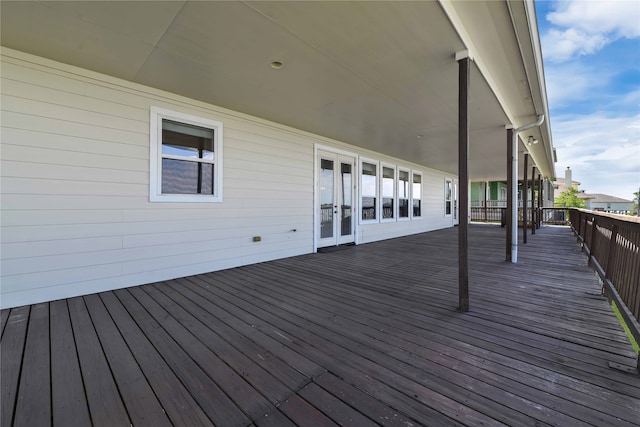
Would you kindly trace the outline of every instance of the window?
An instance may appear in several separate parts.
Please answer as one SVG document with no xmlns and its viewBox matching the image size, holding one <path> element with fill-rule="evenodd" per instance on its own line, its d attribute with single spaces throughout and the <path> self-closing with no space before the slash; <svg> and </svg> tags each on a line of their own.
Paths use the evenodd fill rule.
<svg viewBox="0 0 640 427">
<path fill-rule="evenodd" d="M 361 205 L 361 221 L 372 221 L 377 219 L 377 196 L 378 192 L 377 185 L 377 164 L 366 161 L 361 162 L 361 194 L 362 198 Z"/>
<path fill-rule="evenodd" d="M 222 202 L 222 139 L 223 127 L 222 123 L 215 121 L 152 107 L 150 125 L 150 200 L 156 202 Z"/>
<path fill-rule="evenodd" d="M 400 169 L 398 173 L 398 219 L 409 219 L 409 200 L 410 196 L 409 177 L 409 171 L 403 170 Z"/>
<path fill-rule="evenodd" d="M 381 185 L 382 195 L 382 220 L 391 220 L 395 219 L 395 167 L 382 165 L 382 181 Z"/>
<path fill-rule="evenodd" d="M 448 215 L 447 216 L 452 214 L 452 180 L 450 179 L 445 179 L 445 215 Z"/>
<path fill-rule="evenodd" d="M 412 189 L 412 200 L 413 210 L 412 215 L 414 218 L 418 218 L 422 216 L 422 212 L 421 208 L 422 208 L 421 202 L 422 188 L 422 175 L 419 173 L 413 172 L 413 176 L 412 180 L 413 184 Z"/>
</svg>

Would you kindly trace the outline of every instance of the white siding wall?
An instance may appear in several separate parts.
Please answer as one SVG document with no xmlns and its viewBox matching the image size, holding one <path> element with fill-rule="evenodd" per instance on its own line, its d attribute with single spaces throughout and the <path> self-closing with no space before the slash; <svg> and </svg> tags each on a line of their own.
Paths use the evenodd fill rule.
<svg viewBox="0 0 640 427">
<path fill-rule="evenodd" d="M 419 170 L 423 173 L 423 220 L 359 226 L 360 243 L 451 226 L 451 217 L 444 218 L 444 175 L 430 169 L 384 157 L 280 125 L 135 84 L 5 49 L 1 58 L 1 206 L 1 308 L 96 292 L 312 252 L 313 248 L 314 145 L 331 146 Z M 224 203 L 209 204 L 149 203 L 149 108 L 155 106 L 224 122 Z M 253 243 L 252 236 L 262 236 L 262 242 Z"/>
</svg>

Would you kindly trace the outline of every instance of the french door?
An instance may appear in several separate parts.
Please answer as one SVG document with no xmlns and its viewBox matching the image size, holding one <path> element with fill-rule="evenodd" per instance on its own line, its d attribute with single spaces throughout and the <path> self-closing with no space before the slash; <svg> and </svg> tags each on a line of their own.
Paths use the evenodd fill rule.
<svg viewBox="0 0 640 427">
<path fill-rule="evenodd" d="M 317 247 L 325 247 L 355 242 L 355 211 L 354 207 L 355 195 L 355 158 L 350 156 L 318 150 L 317 167 L 317 180 L 318 184 L 316 213 L 318 220 L 316 221 Z"/>
</svg>

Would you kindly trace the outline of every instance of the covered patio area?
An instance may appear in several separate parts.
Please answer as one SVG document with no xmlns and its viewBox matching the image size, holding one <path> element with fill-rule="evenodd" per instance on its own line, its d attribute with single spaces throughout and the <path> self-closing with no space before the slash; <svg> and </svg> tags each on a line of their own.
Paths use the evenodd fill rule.
<svg viewBox="0 0 640 427">
<path fill-rule="evenodd" d="M 457 312 L 456 228 L 275 261 L 137 287 L 2 311 L 2 425 L 219 425 L 223 426 L 352 425 L 637 425 L 640 418 L 640 378 L 608 368 L 609 361 L 630 366 L 635 363 L 633 351 L 605 298 L 589 293 L 600 288 L 568 227 L 544 227 L 522 247 L 519 264 L 504 262 L 504 230 L 496 226 L 470 226 L 470 312 Z"/>
</svg>

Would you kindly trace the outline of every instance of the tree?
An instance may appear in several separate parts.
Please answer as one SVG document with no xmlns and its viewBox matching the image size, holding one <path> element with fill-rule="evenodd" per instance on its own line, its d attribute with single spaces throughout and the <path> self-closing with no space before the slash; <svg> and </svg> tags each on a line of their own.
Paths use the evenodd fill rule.
<svg viewBox="0 0 640 427">
<path fill-rule="evenodd" d="M 633 199 L 634 203 L 630 212 L 629 215 L 636 216 L 640 216 L 638 212 L 640 203 L 640 191 L 638 191 L 633 193 L 635 197 Z"/>
<path fill-rule="evenodd" d="M 585 208 L 586 206 L 585 201 L 578 197 L 578 190 L 572 187 L 561 193 L 555 200 L 553 204 L 557 207 L 566 207 Z"/>
</svg>

